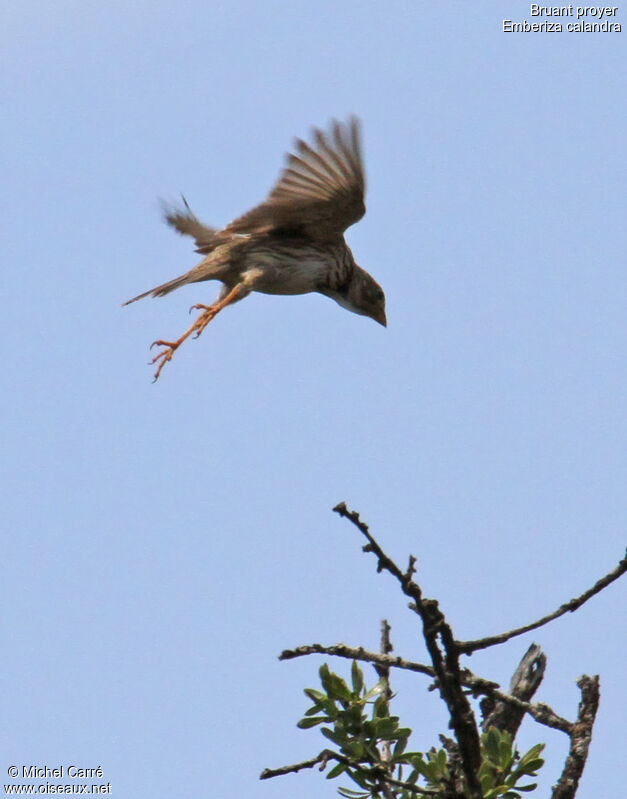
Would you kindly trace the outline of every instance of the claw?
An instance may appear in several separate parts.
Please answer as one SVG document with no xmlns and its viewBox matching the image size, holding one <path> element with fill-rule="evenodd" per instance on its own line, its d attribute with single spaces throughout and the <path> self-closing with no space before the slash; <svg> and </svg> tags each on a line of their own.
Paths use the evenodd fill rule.
<svg viewBox="0 0 627 799">
<path fill-rule="evenodd" d="M 172 349 L 176 349 L 179 345 L 180 341 L 174 342 L 167 341 L 163 340 L 155 340 L 150 346 L 150 350 L 155 346 L 162 346 L 167 347 Z"/>
<path fill-rule="evenodd" d="M 209 306 L 202 304 L 195 304 L 191 306 L 190 307 L 188 312 L 190 315 L 193 310 L 202 310 L 206 311 L 214 309 L 211 307 L 213 306 Z"/>
</svg>

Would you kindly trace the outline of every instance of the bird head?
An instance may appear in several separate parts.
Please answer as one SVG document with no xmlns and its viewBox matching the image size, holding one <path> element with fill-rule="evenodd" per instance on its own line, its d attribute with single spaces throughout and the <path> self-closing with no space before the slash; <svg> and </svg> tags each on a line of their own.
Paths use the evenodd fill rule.
<svg viewBox="0 0 627 799">
<path fill-rule="evenodd" d="M 385 294 L 379 285 L 366 271 L 355 265 L 353 276 L 346 290 L 344 302 L 339 301 L 348 309 L 358 314 L 370 317 L 385 327 L 387 323 L 385 311 Z"/>
</svg>

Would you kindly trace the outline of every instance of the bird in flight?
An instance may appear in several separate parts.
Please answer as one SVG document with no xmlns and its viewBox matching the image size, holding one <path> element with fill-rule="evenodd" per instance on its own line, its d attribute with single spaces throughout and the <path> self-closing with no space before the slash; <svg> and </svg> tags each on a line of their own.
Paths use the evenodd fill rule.
<svg viewBox="0 0 627 799">
<path fill-rule="evenodd" d="M 191 309 L 202 311 L 192 325 L 175 341 L 157 340 L 150 346 L 162 348 L 150 363 L 156 366 L 155 381 L 180 345 L 191 335 L 198 337 L 219 311 L 254 291 L 267 294 L 293 295 L 317 292 L 329 297 L 348 310 L 371 318 L 386 326 L 384 293 L 376 281 L 356 263 L 343 235 L 345 230 L 364 216 L 365 179 L 361 152 L 359 120 L 353 116 L 345 123 L 333 122 L 326 133 L 314 128 L 311 145 L 298 139 L 277 182 L 264 202 L 218 231 L 199 222 L 183 197 L 183 207 L 165 207 L 165 221 L 181 234 L 194 238 L 198 252 L 204 256 L 202 261 L 188 272 L 129 300 L 125 305 L 147 296 L 162 296 L 185 284 L 213 280 L 221 281 L 223 286 L 217 300 L 212 305 L 196 304 Z"/>
</svg>

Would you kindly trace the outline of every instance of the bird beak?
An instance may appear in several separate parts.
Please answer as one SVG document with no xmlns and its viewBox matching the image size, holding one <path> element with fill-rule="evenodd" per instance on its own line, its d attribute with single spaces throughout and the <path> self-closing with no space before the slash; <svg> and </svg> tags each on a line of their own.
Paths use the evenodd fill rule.
<svg viewBox="0 0 627 799">
<path fill-rule="evenodd" d="M 385 327 L 387 327 L 387 321 L 385 312 L 382 308 L 381 310 L 372 315 L 371 317 L 380 324 Z"/>
</svg>

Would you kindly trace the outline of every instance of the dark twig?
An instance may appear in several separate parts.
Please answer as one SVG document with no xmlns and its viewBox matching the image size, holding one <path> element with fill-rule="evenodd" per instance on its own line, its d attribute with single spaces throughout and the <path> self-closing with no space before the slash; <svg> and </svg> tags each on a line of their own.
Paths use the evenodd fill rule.
<svg viewBox="0 0 627 799">
<path fill-rule="evenodd" d="M 394 779 L 386 775 L 382 769 L 365 767 L 358 762 L 354 762 L 331 750 L 325 749 L 316 757 L 302 762 L 273 769 L 264 769 L 259 778 L 263 780 L 294 773 L 320 765 L 320 771 L 324 770 L 331 759 L 359 771 L 362 775 L 381 780 L 390 785 L 401 788 L 418 795 L 435 795 L 439 792 L 434 790 L 424 789 L 403 781 Z"/>
<path fill-rule="evenodd" d="M 336 754 L 330 750 L 325 749 L 316 757 L 302 762 L 273 769 L 266 768 L 260 775 L 260 779 L 263 780 L 298 772 L 303 770 L 312 768 L 319 764 L 321 772 L 325 769 L 327 764 L 330 759 L 337 759 Z"/>
<path fill-rule="evenodd" d="M 384 655 L 389 655 L 394 649 L 390 637 L 391 627 L 386 619 L 383 619 L 381 623 L 380 653 Z M 389 680 L 389 665 L 380 665 L 375 667 L 376 671 L 382 679 Z"/>
<path fill-rule="evenodd" d="M 539 723 L 545 726 L 562 731 L 569 736 L 572 730 L 573 724 L 569 721 L 558 715 L 547 705 L 543 703 L 529 703 L 512 696 L 493 689 L 488 689 L 483 692 L 487 695 L 493 697 L 498 701 L 510 704 L 529 714 Z"/>
<path fill-rule="evenodd" d="M 366 650 L 362 647 L 350 647 L 341 643 L 331 646 L 325 646 L 315 643 L 314 644 L 301 646 L 283 651 L 279 656 L 279 660 L 287 660 L 312 654 L 322 654 L 369 662 L 384 668 L 394 667 L 421 673 L 427 676 L 434 677 L 435 673 L 432 667 L 405 660 L 398 656 L 384 655 Z"/>
<path fill-rule="evenodd" d="M 390 665 L 380 665 L 375 663 L 374 667 L 380 679 L 384 682 L 385 690 L 384 694 L 389 715 L 389 703 L 392 696 L 390 685 Z M 380 650 L 382 654 L 387 655 L 393 651 L 390 635 L 391 628 L 387 620 L 383 619 L 381 623 L 381 629 Z M 387 763 L 392 760 L 392 748 L 390 740 L 384 740 L 381 745 L 382 760 Z M 393 772 L 392 767 L 388 766 L 389 776 L 392 776 Z"/>
<path fill-rule="evenodd" d="M 509 691 L 509 696 L 528 702 L 535 693 L 543 678 L 546 665 L 546 657 L 538 645 L 532 644 L 526 652 L 511 679 Z M 489 697 L 481 702 L 481 707 L 484 717 L 482 727 L 484 731 L 493 726 L 502 731 L 508 731 L 514 739 L 525 715 L 525 709 L 506 701 L 495 701 L 493 697 Z"/>
<path fill-rule="evenodd" d="M 576 682 L 581 691 L 581 699 L 577 719 L 573 726 L 571 734 L 571 742 L 568 756 L 558 783 L 553 787 L 552 799 L 571 799 L 575 796 L 586 761 L 592 734 L 592 730 L 599 704 L 599 675 L 592 677 L 584 675 Z"/>
<path fill-rule="evenodd" d="M 439 609 L 437 601 L 423 598 L 421 589 L 412 579 L 415 569 L 415 559 L 411 557 L 407 571 L 403 573 L 395 563 L 383 550 L 370 533 L 367 525 L 360 520 L 358 513 L 349 510 L 343 501 L 333 509 L 341 516 L 349 519 L 369 541 L 363 550 L 374 553 L 378 562 L 377 571 L 386 570 L 398 580 L 404 593 L 411 598 L 410 608 L 420 616 L 423 626 L 423 636 L 432 661 L 440 693 L 448 708 L 451 726 L 454 731 L 460 751 L 462 767 L 470 795 L 474 799 L 481 799 L 482 793 L 477 775 L 481 762 L 479 734 L 472 709 L 462 688 L 459 649 L 444 615 Z M 442 643 L 444 654 L 439 648 L 438 637 Z"/>
<path fill-rule="evenodd" d="M 457 647 L 461 653 L 470 654 L 475 651 L 506 642 L 512 638 L 521 635 L 545 625 L 568 612 L 574 612 L 589 599 L 624 574 L 627 570 L 627 556 L 619 562 L 616 568 L 595 583 L 595 585 L 579 596 L 562 605 L 555 611 L 530 624 L 497 635 L 469 641 L 456 641 Z"/>
</svg>

